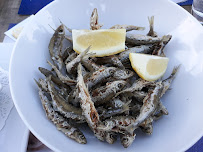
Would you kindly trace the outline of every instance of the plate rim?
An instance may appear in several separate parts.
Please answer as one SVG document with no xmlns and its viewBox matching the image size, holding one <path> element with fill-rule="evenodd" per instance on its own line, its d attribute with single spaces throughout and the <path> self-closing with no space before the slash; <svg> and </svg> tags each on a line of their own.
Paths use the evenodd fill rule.
<svg viewBox="0 0 203 152">
<path fill-rule="evenodd" d="M 44 144 L 49 148 L 54 151 L 59 152 L 60 152 L 60 150 L 50 144 L 39 134 L 35 131 L 35 130 L 29 123 L 25 118 L 20 109 L 20 108 L 17 103 L 16 99 L 14 97 L 14 91 L 12 85 L 11 75 L 12 63 L 14 56 L 14 55 L 18 42 L 21 38 L 23 34 L 22 33 L 25 33 L 26 29 L 28 29 L 30 24 L 32 23 L 32 19 L 24 28 L 22 32 L 17 40 L 13 48 L 10 61 L 9 68 L 9 75 L 10 89 L 12 98 L 17 111 L 22 120 L 31 132 Z M 203 26 L 186 10 L 182 7 L 177 4 L 171 0 L 161 0 L 164 1 L 168 1 L 165 3 L 172 3 L 170 4 L 182 11 L 194 22 L 201 27 Z M 180 152 L 185 151 L 192 147 L 196 142 L 200 140 L 201 137 L 203 137 L 203 128 L 202 126 L 202 130 L 199 136 L 195 136 L 195 137 L 191 139 L 187 146 L 183 146 L 182 149 L 179 150 Z M 47 5 L 38 12 L 37 12 L 33 18 L 36 18 L 36 15 L 40 14 L 40 13 L 45 11 L 50 7 L 56 3 L 57 3 L 61 0 L 56 0 L 54 1 L 53 1 Z M 107 1 L 109 0 L 105 0 L 103 1 Z M 203 29 L 202 30 L 203 32 Z"/>
</svg>

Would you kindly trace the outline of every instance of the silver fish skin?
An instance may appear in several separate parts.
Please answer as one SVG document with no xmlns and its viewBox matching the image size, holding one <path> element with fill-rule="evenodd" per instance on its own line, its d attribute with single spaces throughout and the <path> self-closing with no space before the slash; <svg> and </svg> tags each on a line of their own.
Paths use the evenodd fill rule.
<svg viewBox="0 0 203 152">
<path fill-rule="evenodd" d="M 110 64 L 111 66 L 115 66 L 121 69 L 125 69 L 124 65 L 122 63 L 118 57 L 119 56 L 113 55 L 103 58 L 97 58 L 96 62 L 103 65 L 106 64 Z"/>
<path fill-rule="evenodd" d="M 153 120 L 157 120 L 161 118 L 163 115 L 168 115 L 169 114 L 167 109 L 166 108 L 162 103 L 161 100 L 159 104 L 156 112 L 153 116 Z"/>
<path fill-rule="evenodd" d="M 66 59 L 64 63 L 66 64 L 73 60 L 77 57 L 77 53 L 75 52 L 70 53 L 69 55 Z"/>
<path fill-rule="evenodd" d="M 101 119 L 105 119 L 116 115 L 121 114 L 129 110 L 129 105 L 131 101 L 130 101 L 126 103 L 120 108 L 114 109 L 110 109 L 103 111 L 103 113 L 99 115 Z"/>
<path fill-rule="evenodd" d="M 62 82 L 59 78 L 54 75 L 53 72 L 50 71 L 44 68 L 40 67 L 38 68 L 41 73 L 46 77 L 47 77 L 51 76 L 51 80 L 60 88 L 62 87 L 63 88 L 69 89 L 70 87 Z"/>
<path fill-rule="evenodd" d="M 137 35 L 129 33 L 127 33 L 126 36 L 126 42 L 130 44 L 137 45 L 149 44 L 160 43 L 162 40 L 162 38 L 158 37 L 154 37 L 143 35 Z"/>
<path fill-rule="evenodd" d="M 62 25 L 60 25 L 55 31 L 49 43 L 49 47 L 48 45 L 50 55 L 53 62 L 59 69 L 60 70 L 62 69 L 63 61 L 60 55 L 61 52 L 63 47 L 63 41 L 65 37 L 65 33 L 64 26 Z"/>
<path fill-rule="evenodd" d="M 100 69 L 92 73 L 92 75 L 86 80 L 85 81 L 85 82 L 89 89 L 90 89 L 97 84 L 101 82 L 107 78 L 111 76 L 115 73 L 116 69 L 115 67 L 103 67 L 103 65 Z"/>
<path fill-rule="evenodd" d="M 79 54 L 75 59 L 71 61 L 66 64 L 66 69 L 69 74 L 71 74 L 75 68 L 76 69 L 77 69 L 77 65 L 81 62 L 82 58 L 87 54 L 90 49 L 90 45 L 86 50 Z"/>
<path fill-rule="evenodd" d="M 123 101 L 118 98 L 114 98 L 108 102 L 107 105 L 113 108 L 114 109 L 118 109 L 122 108 L 125 104 Z"/>
<path fill-rule="evenodd" d="M 164 86 L 161 96 L 162 97 L 166 92 L 169 88 L 177 73 L 180 67 L 180 65 L 176 67 L 175 66 L 170 76 L 166 79 L 162 81 L 162 85 Z"/>
<path fill-rule="evenodd" d="M 160 119 L 163 115 L 168 115 L 168 112 L 166 108 L 162 103 L 163 102 L 159 101 L 158 106 L 157 105 L 156 109 L 153 114 L 142 123 L 139 125 L 139 126 L 143 132 L 149 135 L 151 135 L 153 132 L 153 121 Z"/>
<path fill-rule="evenodd" d="M 63 61 L 64 62 L 70 55 L 71 54 L 74 52 L 73 49 L 72 45 L 68 46 L 64 49 L 62 51 L 60 55 Z"/>
<path fill-rule="evenodd" d="M 134 30 L 138 30 L 142 31 L 145 30 L 145 27 L 141 27 L 132 25 L 125 25 L 127 24 L 121 25 L 117 24 L 113 26 L 109 29 L 126 29 L 126 32 Z"/>
<path fill-rule="evenodd" d="M 165 35 L 167 36 L 163 36 L 162 40 L 155 48 L 152 54 L 155 55 L 156 55 L 160 56 L 165 57 L 164 50 L 165 47 L 169 42 L 172 38 L 172 35 Z"/>
<path fill-rule="evenodd" d="M 134 91 L 132 94 L 132 96 L 137 100 L 135 101 L 142 102 L 145 97 L 147 96 L 147 92 L 141 91 Z"/>
<path fill-rule="evenodd" d="M 155 47 L 155 45 L 151 44 L 147 45 L 142 45 L 133 47 L 126 50 L 122 52 L 118 55 L 119 60 L 123 63 L 124 62 L 129 61 L 129 54 L 132 53 L 140 53 L 147 54 L 151 54 Z"/>
<path fill-rule="evenodd" d="M 90 57 L 85 57 L 82 59 L 82 63 L 90 72 L 99 70 L 99 69 L 102 67 L 98 65 L 90 59 L 88 58 Z"/>
<path fill-rule="evenodd" d="M 53 84 L 50 80 L 51 79 L 47 80 L 48 88 L 49 91 L 51 95 L 53 101 L 55 102 L 57 108 L 58 107 L 63 110 L 60 111 L 63 111 L 68 112 L 78 115 L 78 117 L 81 117 L 84 121 L 83 117 L 84 118 L 82 115 L 82 110 L 73 106 L 69 104 L 68 103 L 64 98 L 59 95 L 61 94 L 58 94 Z"/>
<path fill-rule="evenodd" d="M 79 64 L 78 67 L 78 75 L 77 82 L 78 80 L 77 86 L 79 94 L 80 104 L 82 111 L 82 112 L 86 119 L 86 121 L 91 129 L 94 133 L 97 138 L 102 141 L 106 140 L 105 139 L 105 132 L 101 131 L 98 130 L 97 127 L 100 122 L 100 119 L 97 111 L 92 100 L 88 90 L 84 82 L 84 80 L 82 74 L 81 68 L 81 64 Z"/>
<path fill-rule="evenodd" d="M 133 134 L 134 130 L 144 121 L 150 116 L 154 113 L 158 105 L 161 95 L 162 91 L 163 91 L 163 87 L 161 83 L 162 82 L 158 82 L 157 84 L 156 82 L 156 87 L 150 92 L 148 94 L 144 99 L 143 101 L 143 105 L 140 110 L 140 113 L 136 119 L 135 123 L 132 124 L 127 127 L 127 131 L 131 134 Z"/>
<path fill-rule="evenodd" d="M 117 71 L 113 74 L 112 78 L 118 80 L 123 80 L 128 79 L 135 75 L 135 72 L 127 69 L 120 69 L 116 70 Z"/>
<path fill-rule="evenodd" d="M 77 128 L 71 125 L 68 120 L 63 117 L 54 110 L 51 104 L 51 100 L 50 102 L 47 97 L 44 94 L 44 90 L 43 92 L 39 85 L 38 84 L 39 90 L 39 96 L 41 100 L 44 110 L 48 119 L 54 123 L 56 125 L 57 129 L 64 133 L 66 136 L 72 139 L 81 144 L 86 144 L 87 142 L 85 137 L 83 133 Z"/>
<path fill-rule="evenodd" d="M 129 93 L 127 92 L 131 93 L 135 91 L 139 91 L 146 86 L 151 85 L 151 86 L 155 86 L 155 83 L 153 82 L 146 81 L 140 78 L 141 79 L 136 80 L 132 85 L 132 86 L 121 91 L 116 94 L 116 97 L 121 94 L 125 93 Z"/>
<path fill-rule="evenodd" d="M 52 62 L 47 61 L 48 63 L 56 73 L 59 79 L 64 83 L 68 85 L 75 85 L 76 81 L 69 78 L 68 75 L 64 76 L 57 68 L 57 67 L 52 64 L 50 63 Z"/>
<path fill-rule="evenodd" d="M 40 72 L 44 74 L 47 80 L 48 77 L 50 77 L 52 82 L 57 86 L 59 91 L 57 92 L 60 94 L 65 98 L 68 97 L 69 94 L 71 90 L 71 87 L 65 84 L 50 71 L 44 68 L 39 67 Z M 46 80 L 40 79 L 39 78 L 39 82 L 45 90 L 46 91 L 48 91 L 48 86 Z"/>
<path fill-rule="evenodd" d="M 38 81 L 34 79 L 37 84 L 40 85 L 43 90 L 50 94 L 49 91 L 47 81 L 48 77 L 47 76 L 45 80 L 43 79 L 39 79 Z M 59 85 L 55 85 L 58 87 L 57 91 L 58 95 L 59 94 L 64 98 L 68 97 L 69 89 L 68 87 L 68 89 L 63 87 L 59 87 L 57 86 Z M 51 77 L 53 76 L 49 76 L 49 79 L 50 80 L 52 79 L 50 77 Z M 51 96 L 50 97 L 51 99 Z"/>
<path fill-rule="evenodd" d="M 115 116 L 117 117 L 113 117 L 109 119 L 106 119 L 104 122 L 104 124 L 100 124 L 98 127 L 99 130 L 105 131 L 109 132 L 107 131 L 111 131 L 124 134 L 129 130 L 126 130 L 128 126 L 134 124 L 136 119 L 134 117 L 130 116 Z"/>
<path fill-rule="evenodd" d="M 41 86 L 41 87 L 44 91 L 48 92 L 48 86 L 47 82 L 43 79 L 39 79 L 38 82 L 35 80 L 36 83 Z"/>
<path fill-rule="evenodd" d="M 127 83 L 126 81 L 120 80 L 118 81 L 110 82 L 105 85 L 107 86 L 103 86 L 92 91 L 92 100 L 93 100 L 95 105 L 98 105 L 103 104 L 113 98 L 117 92 L 121 91 L 125 86 Z"/>
</svg>

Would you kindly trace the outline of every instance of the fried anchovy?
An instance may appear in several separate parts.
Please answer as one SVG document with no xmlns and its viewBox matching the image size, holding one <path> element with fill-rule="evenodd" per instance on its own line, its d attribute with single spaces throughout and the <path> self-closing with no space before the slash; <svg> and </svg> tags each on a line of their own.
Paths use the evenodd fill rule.
<svg viewBox="0 0 203 152">
<path fill-rule="evenodd" d="M 120 81 L 116 81 L 107 83 L 106 86 L 103 86 L 94 90 L 92 93 L 92 100 L 93 100 L 95 105 L 99 105 L 104 103 L 108 101 L 114 97 L 116 93 L 120 91 L 125 87 L 126 83 L 125 81 L 121 80 Z"/>
<path fill-rule="evenodd" d="M 75 52 L 73 52 L 70 54 L 69 55 L 66 59 L 64 63 L 66 64 L 73 60 L 77 57 L 77 53 Z"/>
<path fill-rule="evenodd" d="M 126 104 L 118 98 L 115 98 L 111 100 L 106 104 L 109 106 L 113 108 L 114 109 L 120 109 L 121 108 Z"/>
<path fill-rule="evenodd" d="M 86 58 L 86 56 L 82 59 L 82 63 L 90 72 L 99 70 L 101 67 L 102 66 L 100 66 L 95 63 L 90 59 L 89 59 L 88 55 Z"/>
<path fill-rule="evenodd" d="M 136 121 L 132 124 L 128 126 L 126 130 L 132 134 L 133 134 L 134 130 L 144 121 L 152 114 L 154 113 L 157 107 L 160 100 L 161 94 L 163 90 L 163 87 L 159 81 L 156 85 L 156 87 L 150 92 L 148 94 L 144 99 L 143 101 L 143 105 L 140 110 L 140 113 L 136 119 Z"/>
<path fill-rule="evenodd" d="M 61 53 L 61 56 L 64 62 L 69 56 L 69 55 L 73 53 L 73 49 L 72 46 L 68 46 L 70 47 L 66 47 Z"/>
<path fill-rule="evenodd" d="M 137 100 L 135 101 L 142 102 L 143 100 L 147 95 L 147 93 L 143 91 L 134 91 L 133 93 L 132 91 L 132 96 Z"/>
<path fill-rule="evenodd" d="M 66 68 L 67 72 L 71 74 L 72 71 L 73 73 L 74 68 L 76 68 L 78 64 L 79 63 L 80 63 L 82 59 L 87 53 L 90 49 L 90 45 L 86 50 L 79 54 L 75 59 L 71 61 L 66 64 Z"/>
<path fill-rule="evenodd" d="M 57 68 L 57 67 L 52 64 L 50 63 L 52 62 L 47 61 L 49 65 L 53 68 L 57 75 L 60 80 L 64 83 L 68 85 L 75 85 L 76 81 L 69 78 L 67 75 L 65 77 Z"/>
<path fill-rule="evenodd" d="M 168 115 L 168 111 L 165 106 L 161 103 L 161 100 L 159 104 L 156 112 L 153 116 L 153 120 L 158 120 L 159 119 L 164 115 Z"/>
<path fill-rule="evenodd" d="M 135 138 L 136 134 L 132 135 L 128 134 L 120 134 L 120 136 L 121 144 L 122 144 L 124 148 L 128 148 L 133 142 Z"/>
<path fill-rule="evenodd" d="M 100 124 L 98 127 L 98 129 L 104 131 L 108 131 L 106 132 L 111 131 L 120 133 L 124 134 L 122 133 L 126 133 L 124 132 L 128 130 L 124 129 L 130 125 L 134 124 L 136 119 L 134 117 L 130 116 L 115 116 L 117 117 L 113 117 L 104 121 L 104 124 Z"/>
<path fill-rule="evenodd" d="M 149 135 L 151 135 L 153 131 L 153 126 L 152 124 L 154 120 L 158 120 L 159 119 L 164 115 L 168 115 L 168 112 L 164 105 L 163 105 L 161 101 L 159 101 L 158 105 L 154 113 L 155 114 L 153 114 L 142 123 L 139 125 L 139 126 L 143 132 Z"/>
<path fill-rule="evenodd" d="M 167 43 L 171 40 L 172 36 L 170 35 L 166 35 L 162 41 L 156 46 L 152 54 L 154 55 L 163 56 L 165 57 L 164 51 L 163 51 Z"/>
<path fill-rule="evenodd" d="M 53 62 L 59 69 L 60 70 L 62 69 L 63 61 L 60 55 L 61 52 L 63 47 L 63 41 L 65 36 L 65 32 L 64 27 L 65 26 L 61 25 L 55 30 L 55 32 L 52 37 L 50 41 L 49 46 L 48 45 L 50 55 Z"/>
<path fill-rule="evenodd" d="M 126 42 L 130 44 L 137 45 L 150 44 L 159 43 L 165 39 L 167 35 L 162 37 L 163 38 L 158 37 L 154 37 L 142 35 L 137 35 L 129 33 L 127 33 L 126 36 Z"/>
<path fill-rule="evenodd" d="M 135 76 L 135 72 L 127 69 L 117 69 L 119 70 L 115 70 L 117 71 L 113 74 L 112 79 L 121 80 L 125 80 L 131 78 L 134 74 Z"/>
<path fill-rule="evenodd" d="M 98 113 L 95 107 L 88 90 L 86 86 L 85 85 L 84 80 L 82 74 L 81 68 L 81 64 L 79 64 L 78 67 L 78 75 L 77 82 L 78 80 L 77 86 L 79 94 L 80 103 L 81 109 L 82 107 L 82 112 L 86 119 L 86 121 L 91 129 L 94 133 L 97 138 L 102 141 L 106 140 L 105 139 L 105 132 L 98 130 L 97 127 L 100 121 Z"/>
<path fill-rule="evenodd" d="M 116 96 L 117 96 L 124 93 L 138 91 L 142 89 L 143 88 L 148 85 L 152 85 L 153 87 L 154 83 L 152 82 L 146 81 L 140 78 L 141 79 L 136 80 L 132 85 L 132 86 L 122 91 L 117 93 Z"/>
<path fill-rule="evenodd" d="M 101 82 L 107 78 L 113 75 L 116 70 L 116 68 L 114 67 L 101 67 L 100 69 L 92 73 L 92 75 L 86 80 L 85 81 L 89 89 L 90 89 L 97 84 Z"/>
<path fill-rule="evenodd" d="M 40 85 L 38 85 L 39 89 L 39 96 L 41 100 L 43 107 L 46 113 L 47 118 L 53 122 L 56 125 L 57 129 L 64 133 L 66 136 L 72 139 L 81 144 L 86 144 L 87 142 L 85 137 L 81 131 L 77 128 L 73 126 L 68 122 L 70 121 L 66 119 L 57 113 L 53 108 L 50 101 L 48 99 L 44 94 L 44 93 L 40 87 Z"/>
<path fill-rule="evenodd" d="M 163 89 L 162 94 L 161 92 L 161 96 L 163 96 L 169 88 L 177 73 L 180 67 L 180 65 L 176 67 L 175 67 L 172 72 L 170 76 L 166 79 L 162 81 Z"/>
<path fill-rule="evenodd" d="M 103 64 L 101 65 L 106 64 L 111 64 L 109 65 L 113 64 L 112 65 L 122 69 L 125 69 L 124 65 L 122 63 L 119 58 L 115 55 L 113 55 L 103 58 L 97 58 L 96 62 L 99 64 Z"/>
<path fill-rule="evenodd" d="M 129 54 L 132 53 L 140 53 L 147 54 L 151 54 L 155 47 L 155 45 L 151 44 L 147 45 L 142 45 L 133 47 L 126 50 L 122 52 L 118 55 L 119 60 L 123 63 L 124 62 L 129 61 Z"/>
<path fill-rule="evenodd" d="M 121 114 L 129 110 L 129 103 L 132 101 L 130 101 L 126 103 L 120 108 L 114 109 L 103 110 L 103 111 L 100 115 L 99 114 L 100 118 L 105 119 L 116 115 Z"/>
<path fill-rule="evenodd" d="M 58 94 L 57 93 L 53 85 L 49 79 L 47 83 L 48 84 L 48 88 L 52 98 L 53 102 L 53 107 L 54 107 L 67 118 L 69 118 L 81 121 L 82 122 L 84 122 L 86 117 L 82 116 L 82 110 L 71 105 L 65 101 L 65 99 Z"/>
<path fill-rule="evenodd" d="M 120 25 L 118 24 L 113 26 L 109 29 L 126 29 L 127 33 L 128 31 L 137 30 L 145 30 L 145 27 L 140 27 L 132 25 Z"/>
<path fill-rule="evenodd" d="M 40 67 L 38 68 L 41 73 L 46 77 L 47 77 L 51 76 L 51 80 L 56 84 L 57 84 L 58 88 L 59 87 L 69 88 L 69 86 L 65 84 L 57 77 L 50 71 L 44 68 Z"/>
<path fill-rule="evenodd" d="M 166 115 L 168 115 L 168 112 L 166 108 L 162 103 L 163 102 L 159 101 L 158 104 L 157 108 L 154 113 L 155 114 L 153 114 L 140 125 L 140 127 L 142 130 L 144 132 L 148 134 L 152 134 L 153 130 L 152 122 L 155 120 L 157 120 L 161 118 L 161 116 Z M 163 89 L 161 94 L 161 98 L 163 96 L 170 86 L 171 83 L 173 79 L 174 79 L 177 72 L 179 68 L 179 66 L 174 68 L 171 75 L 166 79 L 162 81 Z"/>
</svg>

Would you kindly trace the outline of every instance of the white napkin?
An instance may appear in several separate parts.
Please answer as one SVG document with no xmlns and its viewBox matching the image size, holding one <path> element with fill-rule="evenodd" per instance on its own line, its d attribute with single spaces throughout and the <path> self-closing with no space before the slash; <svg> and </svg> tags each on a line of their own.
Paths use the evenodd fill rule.
<svg viewBox="0 0 203 152">
<path fill-rule="evenodd" d="M 11 104 L 9 99 L 8 102 L 9 104 L 4 105 L 2 106 L 1 104 L 5 103 L 5 98 L 3 101 L 0 97 L 0 107 L 4 108 L 6 109 L 5 114 L 6 112 L 6 116 L 4 119 L 3 120 L 1 115 L 0 118 L 0 124 L 3 124 L 4 126 L 0 131 L 0 152 L 25 152 L 27 148 L 27 144 L 29 133 L 29 131 L 19 116 L 14 105 L 12 109 L 10 108 Z M 0 43 L 0 68 L 1 66 L 0 72 L 8 78 L 9 63 L 14 43 Z M 8 86 L 4 87 L 6 85 L 2 85 L 2 89 L 0 94 L 6 92 L 7 95 L 7 92 L 9 97 L 11 95 L 6 91 L 9 90 Z M 0 83 L 2 83 L 1 79 L 0 79 Z M 0 77 L 3 75 L 1 73 Z M 7 117 L 6 121 L 5 119 Z M 11 109 L 10 111 L 8 110 Z"/>
<path fill-rule="evenodd" d="M 0 132 L 1 130 L 4 126 L 6 121 L 13 106 L 12 98 L 11 97 L 10 93 L 8 76 L 8 72 L 3 69 L 0 66 L 0 82 L 1 86 L 0 95 Z"/>
</svg>

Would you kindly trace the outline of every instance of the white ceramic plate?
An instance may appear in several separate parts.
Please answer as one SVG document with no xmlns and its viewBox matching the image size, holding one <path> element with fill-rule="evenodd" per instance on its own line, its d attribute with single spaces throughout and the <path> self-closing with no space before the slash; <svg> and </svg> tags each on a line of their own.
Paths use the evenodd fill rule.
<svg viewBox="0 0 203 152">
<path fill-rule="evenodd" d="M 184 151 L 193 145 L 203 134 L 203 101 L 202 103 L 203 95 L 201 92 L 203 84 L 203 28 L 192 16 L 183 9 L 171 1 L 163 0 L 126 0 L 100 0 L 96 1 L 90 0 L 76 0 L 72 1 L 68 0 L 60 0 L 54 2 L 46 7 L 36 14 L 34 18 L 24 30 L 17 42 L 12 56 L 12 60 L 10 66 L 10 78 L 12 95 L 17 109 L 20 115 L 30 130 L 43 142 L 49 147 L 55 151 L 65 151 L 69 150 L 74 151 L 103 152 L 101 151 L 117 152 L 121 151 L 158 152 Z M 49 68 L 46 62 L 49 59 L 48 44 L 53 32 L 49 25 L 55 28 L 60 24 L 58 19 L 62 20 L 68 27 L 78 29 L 88 29 L 90 15 L 94 7 L 98 8 L 99 16 L 99 21 L 104 24 L 104 28 L 108 28 L 113 25 L 118 24 L 132 24 L 147 27 L 145 33 L 148 31 L 148 16 L 155 15 L 155 29 L 159 35 L 172 34 L 173 38 L 167 46 L 165 50 L 166 54 L 170 59 L 169 66 L 165 75 L 168 76 L 174 66 L 181 64 L 181 68 L 172 86 L 172 90 L 167 93 L 162 100 L 170 113 L 169 115 L 154 123 L 154 130 L 153 135 L 148 136 L 138 132 L 137 136 L 134 142 L 128 149 L 124 149 L 119 142 L 109 146 L 107 143 L 98 141 L 88 129 L 84 132 L 87 138 L 88 143 L 85 145 L 81 145 L 69 139 L 60 132 L 56 130 L 56 128 L 46 117 L 41 104 L 38 94 L 38 90 L 33 79 L 42 77 L 38 70 L 39 66 Z"/>
</svg>

